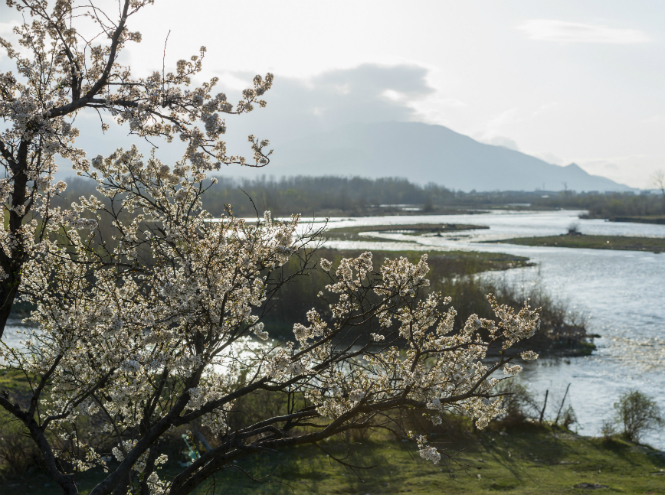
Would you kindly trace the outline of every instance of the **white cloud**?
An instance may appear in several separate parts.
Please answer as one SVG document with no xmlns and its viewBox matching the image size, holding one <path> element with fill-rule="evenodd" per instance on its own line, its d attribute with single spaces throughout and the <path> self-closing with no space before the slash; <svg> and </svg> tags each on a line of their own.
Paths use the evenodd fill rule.
<svg viewBox="0 0 665 495">
<path fill-rule="evenodd" d="M 215 71 L 215 75 L 220 78 L 220 87 L 223 87 L 226 91 L 233 90 L 242 90 L 251 86 L 250 78 L 244 77 L 240 77 L 234 73 L 218 71 Z"/>
<path fill-rule="evenodd" d="M 444 98 L 446 99 L 439 100 L 437 103 L 443 107 L 456 108 L 467 107 L 466 103 L 460 100 L 453 98 Z"/>
<path fill-rule="evenodd" d="M 552 41 L 566 43 L 591 43 L 624 44 L 644 43 L 649 41 L 648 37 L 641 30 L 613 28 L 603 25 L 596 25 L 545 19 L 533 19 L 523 23 L 516 28 L 524 33 L 532 40 Z"/>
<path fill-rule="evenodd" d="M 540 153 L 532 155 L 543 160 L 549 163 L 557 165 L 563 165 L 565 164 L 565 160 L 554 154 L 547 152 L 543 153 Z"/>
<path fill-rule="evenodd" d="M 495 136 L 491 137 L 478 139 L 487 144 L 499 146 L 516 151 L 520 151 L 520 150 L 515 140 L 508 138 L 504 136 Z"/>
<path fill-rule="evenodd" d="M 7 22 L 0 22 L 0 35 L 4 36 L 8 35 L 13 34 L 13 28 L 20 25 L 21 24 L 17 21 L 14 20 Z"/>
<path fill-rule="evenodd" d="M 557 102 L 552 102 L 541 105 L 538 109 L 536 109 L 533 113 L 533 117 L 548 113 L 549 112 L 559 107 L 559 103 Z"/>
<path fill-rule="evenodd" d="M 659 168 L 657 165 L 663 162 L 663 156 L 653 156 L 638 154 L 634 155 L 618 156 L 602 158 L 582 158 L 572 160 L 589 173 L 595 175 L 600 175 L 636 188 L 648 189 L 653 187 L 650 181 L 650 177 L 655 170 Z"/>
<path fill-rule="evenodd" d="M 405 95 L 391 89 L 386 89 L 381 95 L 389 100 L 396 102 L 405 100 Z"/>
<path fill-rule="evenodd" d="M 16 39 L 16 35 L 13 32 L 13 28 L 20 25 L 20 23 L 14 20 L 7 22 L 0 22 L 0 36 L 4 38 L 15 46 L 13 47 L 22 54 L 26 53 L 25 49 L 15 43 Z M 6 53 L 6 50 L 3 48 L 0 52 L 0 61 L 9 60 Z M 12 68 L 6 67 L 8 68 L 2 67 L 0 69 L 5 70 Z"/>
<path fill-rule="evenodd" d="M 414 64 L 404 64 L 389 66 L 374 64 L 364 64 L 354 68 L 329 70 L 306 78 L 292 77 L 276 74 L 273 87 L 265 96 L 268 106 L 237 119 L 227 118 L 228 130 L 226 137 L 230 153 L 244 153 L 247 146 L 247 135 L 251 134 L 269 139 L 277 151 L 282 144 L 310 135 L 343 127 L 355 122 L 410 121 L 421 120 L 413 104 L 436 94 L 436 90 L 427 81 L 428 69 Z M 251 84 L 253 73 L 230 72 L 218 74 L 221 80 L 220 89 L 226 91 L 231 102 L 240 97 L 238 88 L 244 88 Z"/>
<path fill-rule="evenodd" d="M 488 121 L 487 126 L 491 133 L 496 127 L 500 127 L 508 124 L 512 124 L 518 121 L 518 108 L 512 108 L 502 112 L 494 117 Z"/>
</svg>

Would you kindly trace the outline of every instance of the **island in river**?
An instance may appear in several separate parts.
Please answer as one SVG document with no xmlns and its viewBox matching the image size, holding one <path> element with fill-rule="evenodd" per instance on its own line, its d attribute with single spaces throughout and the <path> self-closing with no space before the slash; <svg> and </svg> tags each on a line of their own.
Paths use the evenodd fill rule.
<svg viewBox="0 0 665 495">
<path fill-rule="evenodd" d="M 487 242 L 534 246 L 542 246 L 576 248 L 621 250 L 646 251 L 657 253 L 665 252 L 665 238 L 661 237 L 639 237 L 619 236 L 589 235 L 576 233 L 574 234 L 563 234 L 555 236 L 522 237 L 496 241 L 485 241 Z"/>
</svg>

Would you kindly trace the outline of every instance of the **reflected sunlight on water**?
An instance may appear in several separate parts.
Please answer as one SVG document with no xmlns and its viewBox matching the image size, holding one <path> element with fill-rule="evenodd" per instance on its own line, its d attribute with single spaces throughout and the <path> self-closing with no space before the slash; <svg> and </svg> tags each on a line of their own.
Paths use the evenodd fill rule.
<svg viewBox="0 0 665 495">
<path fill-rule="evenodd" d="M 595 342 L 599 349 L 591 356 L 567 359 L 544 359 L 525 367 L 524 378 L 542 396 L 547 388 L 561 399 L 568 383 L 572 383 L 569 396 L 580 423 L 581 433 L 592 435 L 598 434 L 603 420 L 612 414 L 612 406 L 619 394 L 633 387 L 655 397 L 665 412 L 665 255 L 643 252 L 520 246 L 504 244 L 484 244 L 479 241 L 565 233 L 570 223 L 576 223 L 581 232 L 587 234 L 665 237 L 665 225 L 622 223 L 578 219 L 579 211 L 555 211 L 551 212 L 501 212 L 473 215 L 393 217 L 367 217 L 335 223 L 335 227 L 348 226 L 423 223 L 457 223 L 485 225 L 491 229 L 466 232 L 469 237 L 462 237 L 457 233 L 448 233 L 441 236 L 415 236 L 373 233 L 365 236 L 367 241 L 330 241 L 327 246 L 343 249 L 396 250 L 468 250 L 505 253 L 529 257 L 537 266 L 484 274 L 488 278 L 500 278 L 519 286 L 540 285 L 556 298 L 567 303 L 569 308 L 585 317 L 588 330 L 603 336 Z M 665 448 L 665 431 L 655 431 L 646 436 L 644 441 L 660 448 Z M 384 243 L 371 239 L 380 238 Z"/>
<path fill-rule="evenodd" d="M 485 225 L 491 228 L 460 233 L 445 233 L 440 237 L 431 235 L 415 236 L 393 233 L 373 233 L 361 241 L 327 241 L 326 246 L 343 249 L 384 250 L 468 250 L 506 253 L 529 257 L 537 266 L 483 274 L 487 278 L 499 278 L 525 288 L 538 284 L 554 297 L 568 304 L 569 309 L 585 317 L 589 332 L 602 335 L 595 342 L 599 349 L 591 356 L 565 359 L 542 359 L 534 363 L 526 363 L 523 378 L 537 395 L 543 396 L 546 390 L 550 390 L 549 412 L 553 417 L 567 385 L 572 383 L 568 397 L 576 412 L 581 434 L 598 435 L 603 420 L 612 415 L 612 406 L 621 392 L 635 388 L 655 397 L 665 412 L 665 255 L 642 252 L 519 246 L 504 244 L 483 244 L 478 241 L 504 239 L 512 237 L 562 234 L 573 221 L 584 234 L 651 236 L 665 237 L 665 225 L 614 223 L 597 220 L 578 220 L 578 211 L 557 211 L 552 212 L 502 212 L 473 215 L 371 217 L 351 219 L 332 219 L 334 227 L 422 223 L 457 223 Z M 248 357 L 259 350 L 260 344 L 245 342 L 229 353 L 228 359 Z M 657 431 L 645 436 L 644 441 L 661 449 L 665 448 L 665 432 Z M 16 332 L 20 327 L 10 324 L 3 339 L 10 345 L 18 345 L 19 336 Z M 222 363 L 217 371 L 224 371 Z"/>
</svg>

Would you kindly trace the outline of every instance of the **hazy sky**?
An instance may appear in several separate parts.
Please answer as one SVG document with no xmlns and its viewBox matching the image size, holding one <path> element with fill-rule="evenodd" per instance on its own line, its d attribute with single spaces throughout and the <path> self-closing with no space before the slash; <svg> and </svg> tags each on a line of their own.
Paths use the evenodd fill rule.
<svg viewBox="0 0 665 495">
<path fill-rule="evenodd" d="M 218 75 L 222 80 L 221 89 L 233 94 L 256 73 L 275 72 L 275 87 L 267 96 L 269 106 L 248 118 L 227 118 L 232 144 L 238 142 L 238 135 L 258 129 L 257 134 L 272 139 L 278 154 L 280 143 L 320 129 L 330 128 L 354 121 L 411 120 L 440 124 L 485 142 L 511 147 L 561 165 L 576 162 L 588 171 L 637 187 L 650 187 L 649 176 L 665 164 L 665 1 L 568 0 L 454 1 L 311 1 L 264 1 L 158 0 L 129 26 L 143 33 L 144 42 L 132 46 L 125 60 L 144 71 L 160 68 L 164 41 L 170 29 L 167 64 L 196 53 L 200 45 L 207 45 L 206 76 Z M 0 36 L 5 34 L 14 16 L 0 9 Z M 2 69 L 7 70 L 6 59 L 0 61 Z"/>
</svg>

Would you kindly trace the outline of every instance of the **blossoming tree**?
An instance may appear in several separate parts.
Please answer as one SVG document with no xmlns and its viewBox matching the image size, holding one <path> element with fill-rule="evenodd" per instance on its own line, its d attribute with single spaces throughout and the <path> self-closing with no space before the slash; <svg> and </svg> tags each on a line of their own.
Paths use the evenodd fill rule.
<svg viewBox="0 0 665 495">
<path fill-rule="evenodd" d="M 335 265 L 323 259 L 318 269 L 327 271 L 330 281 L 321 294 L 331 314 L 309 311 L 306 325 L 294 324 L 292 343 L 269 342 L 270 330 L 262 321 L 265 310 L 284 282 L 279 269 L 293 256 L 301 256 L 303 271 L 308 270 L 312 234 L 300 228 L 298 216 L 279 223 L 266 214 L 263 221 L 247 222 L 228 213 L 216 219 L 202 209 L 201 198 L 208 186 L 207 174 L 228 163 L 249 164 L 242 157 L 228 156 L 220 137 L 226 129 L 218 114 L 249 112 L 272 83 L 272 76 L 257 77 L 236 106 L 231 106 L 223 94 L 211 95 L 215 80 L 190 90 L 190 78 L 200 71 L 202 55 L 178 63 L 177 71 L 138 79 L 115 61 L 125 42 L 140 41 L 140 34 L 127 30 L 128 18 L 151 1 L 125 0 L 120 3 L 120 17 L 115 22 L 92 3 L 77 5 L 70 1 L 7 0 L 34 20 L 16 28 L 21 50 L 1 41 L 19 72 L 0 74 L 1 115 L 6 125 L 0 137 L 0 150 L 7 173 L 0 186 L 8 218 L 0 237 L 1 291 L 0 332 L 17 295 L 36 305 L 30 317 L 36 327 L 21 345 L 13 346 L 2 340 L 2 367 L 23 371 L 32 385 L 29 403 L 14 403 L 6 392 L 0 394 L 0 406 L 23 423 L 37 446 L 50 476 L 68 495 L 77 493 L 75 474 L 99 466 L 106 474 L 90 494 L 157 493 L 186 494 L 241 457 L 321 440 L 353 429 L 392 428 L 392 413 L 403 408 L 421 409 L 436 424 L 448 410 L 472 416 L 481 428 L 502 409 L 494 388 L 498 369 L 512 376 L 521 370 L 505 352 L 492 365 L 483 362 L 490 345 L 504 350 L 535 332 L 539 314 L 527 307 L 517 312 L 490 299 L 497 321 L 470 317 L 462 329 L 453 329 L 455 312 L 441 294 L 423 292 L 428 285 L 426 255 L 415 265 L 405 259 L 387 260 L 375 269 L 371 252 Z M 92 110 L 109 115 L 112 123 L 129 125 L 131 132 L 146 138 L 177 136 L 188 145 L 182 159 L 170 166 L 134 147 L 91 159 L 73 145 L 79 132 L 71 123 L 76 113 Z M 172 429 L 191 424 L 206 426 L 211 435 L 201 456 L 172 479 L 159 478 L 158 467 L 167 461 L 159 443 Z M 53 182 L 56 155 L 70 160 L 81 175 L 96 181 L 104 199 L 82 197 L 70 210 L 55 209 L 51 202 L 67 185 Z M 285 410 L 239 427 L 229 421 L 236 403 L 260 393 L 284 397 Z M 80 432 L 78 425 L 86 417 L 112 447 L 104 452 Z M 81 37 L 74 25 L 83 21 L 97 26 L 105 40 L 96 44 Z M 422 457 L 438 463 L 441 455 L 423 436 L 413 436 Z M 256 167 L 268 163 L 267 142 L 250 137 Z M 98 224 L 110 220 L 116 230 L 113 240 L 105 237 Z"/>
</svg>

